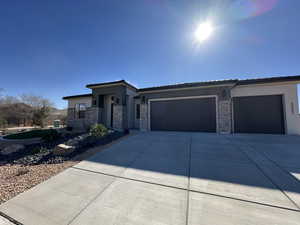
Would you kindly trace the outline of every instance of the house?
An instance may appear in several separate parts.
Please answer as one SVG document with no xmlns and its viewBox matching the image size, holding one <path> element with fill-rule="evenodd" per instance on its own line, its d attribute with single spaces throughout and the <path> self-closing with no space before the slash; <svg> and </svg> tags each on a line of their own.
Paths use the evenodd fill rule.
<svg viewBox="0 0 300 225">
<path fill-rule="evenodd" d="M 138 89 L 124 80 L 105 83 L 90 84 L 85 87 L 91 89 L 91 94 L 78 95 L 63 97 L 63 99 L 68 100 L 68 126 L 76 128 L 86 128 L 95 123 L 102 123 L 108 127 L 120 130 L 129 129 L 138 129 L 142 131 L 158 130 L 165 131 L 188 131 L 230 133 L 259 133 L 282 134 L 300 134 L 300 117 L 298 113 L 297 85 L 300 81 L 300 76 L 288 76 L 284 77 L 277 77 L 241 80 L 236 79 L 178 84 Z"/>
</svg>

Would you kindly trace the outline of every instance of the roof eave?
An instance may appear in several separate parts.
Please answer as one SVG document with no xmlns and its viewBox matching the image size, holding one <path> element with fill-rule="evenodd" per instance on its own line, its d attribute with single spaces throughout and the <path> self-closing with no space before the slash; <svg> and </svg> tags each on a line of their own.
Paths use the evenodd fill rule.
<svg viewBox="0 0 300 225">
<path fill-rule="evenodd" d="M 227 81 L 221 81 L 205 82 L 197 84 L 192 84 L 194 83 L 189 84 L 171 85 L 163 86 L 159 87 L 147 88 L 138 89 L 138 93 L 140 93 L 162 91 L 185 89 L 205 88 L 209 87 L 228 86 L 235 86 L 238 80 L 229 80 Z"/>
<path fill-rule="evenodd" d="M 92 94 L 84 94 L 80 95 L 76 95 L 70 96 L 65 96 L 61 99 L 66 100 L 77 98 L 92 97 Z"/>
<path fill-rule="evenodd" d="M 120 81 L 116 81 L 110 82 L 101 83 L 89 84 L 85 86 L 88 88 L 93 89 L 97 88 L 106 87 L 114 86 L 123 85 L 131 88 L 135 90 L 136 90 L 138 89 L 124 80 L 118 80 Z"/>
</svg>

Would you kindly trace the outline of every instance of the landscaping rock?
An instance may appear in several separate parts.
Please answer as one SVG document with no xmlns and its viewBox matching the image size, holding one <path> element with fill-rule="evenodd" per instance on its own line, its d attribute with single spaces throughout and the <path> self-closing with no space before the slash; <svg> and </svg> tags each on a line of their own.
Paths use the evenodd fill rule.
<svg viewBox="0 0 300 225">
<path fill-rule="evenodd" d="M 67 155 L 73 152 L 76 148 L 75 146 L 72 146 L 64 144 L 60 144 L 56 146 L 53 152 L 54 155 Z"/>
<path fill-rule="evenodd" d="M 25 149 L 25 146 L 21 144 L 13 144 L 9 145 L 5 147 L 1 150 L 1 154 L 4 155 L 9 155 L 9 154 L 17 152 Z"/>
</svg>

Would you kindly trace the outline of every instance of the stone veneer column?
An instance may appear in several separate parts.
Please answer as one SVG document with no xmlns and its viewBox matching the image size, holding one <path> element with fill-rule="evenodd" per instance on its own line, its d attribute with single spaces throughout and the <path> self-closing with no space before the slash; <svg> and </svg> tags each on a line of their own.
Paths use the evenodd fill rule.
<svg viewBox="0 0 300 225">
<path fill-rule="evenodd" d="M 141 131 L 145 131 L 149 130 L 148 125 L 148 105 L 146 104 L 141 104 L 140 107 L 140 129 Z"/>
<path fill-rule="evenodd" d="M 124 106 L 122 105 L 114 105 L 113 120 L 113 128 L 117 130 L 123 130 L 123 124 L 124 110 Z"/>
<path fill-rule="evenodd" d="M 226 134 L 227 133 L 231 133 L 232 120 L 231 115 L 231 101 L 229 100 L 222 100 L 218 102 L 218 130 L 217 132 Z"/>
</svg>

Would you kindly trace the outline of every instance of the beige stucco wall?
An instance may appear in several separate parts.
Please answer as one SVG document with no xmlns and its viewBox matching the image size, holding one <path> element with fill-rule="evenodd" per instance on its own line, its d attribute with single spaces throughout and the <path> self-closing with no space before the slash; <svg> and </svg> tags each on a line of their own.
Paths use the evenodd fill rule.
<svg viewBox="0 0 300 225">
<path fill-rule="evenodd" d="M 91 107 L 92 99 L 92 97 L 80 97 L 76 98 L 68 99 L 68 108 L 74 108 L 75 106 L 75 104 L 83 103 L 87 104 L 87 107 Z"/>
<path fill-rule="evenodd" d="M 278 83 L 274 84 L 275 83 L 271 84 L 257 85 L 253 85 L 237 86 L 231 90 L 231 97 L 246 96 L 272 95 L 276 95 L 280 94 L 283 95 L 283 99 L 285 118 L 285 123 L 287 134 L 300 134 L 300 120 L 298 104 L 297 88 L 297 84 Z M 267 107 L 266 105 L 266 110 L 268 110 Z"/>
</svg>

